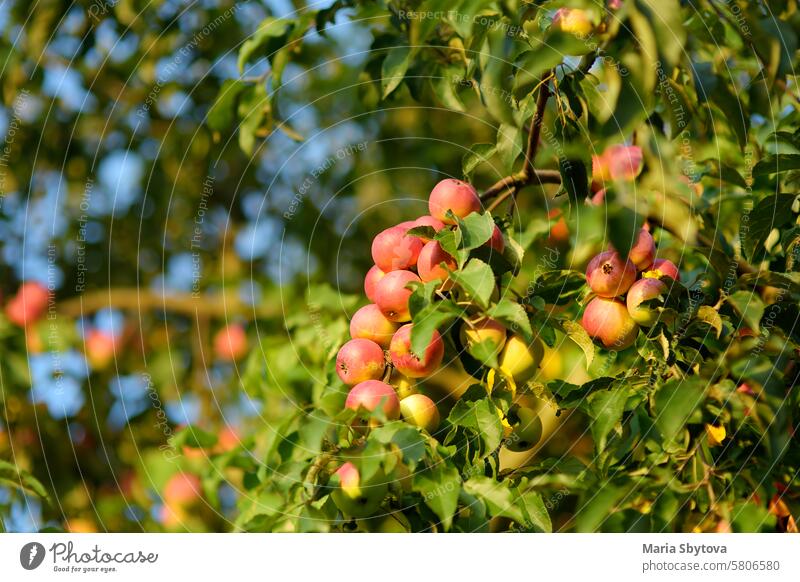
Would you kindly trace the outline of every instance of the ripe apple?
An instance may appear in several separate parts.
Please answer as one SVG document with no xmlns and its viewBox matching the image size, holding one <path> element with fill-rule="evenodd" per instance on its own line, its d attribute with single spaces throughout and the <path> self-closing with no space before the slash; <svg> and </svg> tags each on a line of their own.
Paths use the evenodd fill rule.
<svg viewBox="0 0 800 582">
<path fill-rule="evenodd" d="M 632 319 L 638 324 L 645 327 L 656 325 L 662 313 L 654 306 L 640 305 L 644 302 L 657 298 L 667 291 L 666 285 L 656 278 L 644 278 L 635 282 L 629 290 L 626 299 L 627 309 Z"/>
<path fill-rule="evenodd" d="M 331 482 L 336 487 L 331 494 L 331 498 L 342 513 L 347 516 L 355 518 L 364 518 L 375 512 L 380 506 L 388 491 L 385 475 L 380 470 L 368 480 L 362 480 L 354 463 L 347 461 L 335 472 Z"/>
<path fill-rule="evenodd" d="M 238 360 L 246 354 L 248 349 L 248 344 L 245 330 L 240 324 L 231 324 L 218 331 L 213 340 L 213 345 L 216 356 L 221 360 L 228 361 L 234 361 Z"/>
<path fill-rule="evenodd" d="M 377 284 L 375 290 L 375 303 L 386 318 L 393 322 L 403 323 L 411 319 L 408 302 L 413 291 L 406 286 L 412 282 L 421 282 L 420 278 L 411 271 L 399 270 L 387 273 Z"/>
<path fill-rule="evenodd" d="M 417 266 L 420 279 L 424 282 L 428 282 L 438 279 L 448 284 L 449 275 L 447 269 L 453 270 L 457 269 L 457 264 L 455 260 L 449 253 L 445 252 L 437 241 L 431 241 L 426 243 L 419 255 Z M 448 268 L 442 267 L 442 262 Z"/>
<path fill-rule="evenodd" d="M 646 229 L 640 229 L 637 239 L 630 251 L 628 256 L 629 260 L 633 263 L 638 271 L 644 271 L 651 267 L 655 258 L 656 247 L 652 236 Z"/>
<path fill-rule="evenodd" d="M 552 23 L 553 27 L 566 33 L 572 34 L 579 37 L 585 37 L 593 32 L 594 26 L 587 12 L 581 9 L 559 8 L 553 16 Z"/>
<path fill-rule="evenodd" d="M 347 341 L 338 352 L 336 360 L 336 371 L 343 382 L 348 385 L 355 385 L 366 381 L 380 378 L 383 374 L 385 367 L 385 358 L 383 349 L 373 341 L 361 338 L 357 338 Z"/>
<path fill-rule="evenodd" d="M 498 355 L 505 345 L 506 337 L 506 330 L 504 326 L 498 322 L 488 317 L 483 317 L 474 323 L 464 322 L 461 328 L 460 333 L 461 340 L 464 345 L 468 347 L 485 342 L 490 341 L 494 346 L 494 353 Z"/>
<path fill-rule="evenodd" d="M 410 225 L 403 226 L 398 225 L 389 228 L 376 235 L 372 243 L 371 251 L 374 262 L 380 269 L 386 273 L 393 271 L 410 269 L 416 265 L 419 254 L 424 243 L 417 237 L 406 235 Z"/>
<path fill-rule="evenodd" d="M 430 215 L 446 224 L 454 225 L 456 221 L 446 215 L 449 209 L 456 217 L 463 218 L 474 212 L 479 212 L 481 208 L 481 203 L 477 192 L 472 185 L 457 179 L 444 179 L 438 183 L 430 193 L 429 202 Z"/>
<path fill-rule="evenodd" d="M 353 316 L 350 323 L 350 334 L 353 339 L 365 339 L 373 341 L 383 348 L 388 349 L 392 337 L 399 326 L 387 318 L 375 304 L 369 304 L 359 309 Z"/>
<path fill-rule="evenodd" d="M 438 428 L 440 420 L 440 415 L 437 407 L 433 400 L 422 394 L 413 394 L 401 400 L 400 403 L 401 416 L 407 422 L 418 427 L 422 428 L 431 434 Z"/>
<path fill-rule="evenodd" d="M 630 287 L 636 279 L 636 266 L 629 260 L 623 260 L 615 250 L 610 250 L 599 253 L 589 262 L 586 272 L 587 282 L 594 293 L 601 297 L 612 297 L 623 295 Z"/>
<path fill-rule="evenodd" d="M 637 324 L 630 315 L 625 304 L 621 300 L 614 298 L 595 297 L 587 306 L 584 312 L 581 323 L 589 336 L 600 341 L 608 349 L 614 351 L 622 350 L 633 344 L 637 336 L 639 328 Z"/>
<path fill-rule="evenodd" d="M 506 444 L 507 449 L 514 452 L 520 452 L 528 450 L 532 448 L 541 440 L 543 428 L 541 420 L 536 410 L 528 407 L 519 407 L 515 412 L 520 421 L 514 426 Z"/>
<path fill-rule="evenodd" d="M 196 475 L 184 472 L 180 472 L 173 475 L 167 482 L 164 488 L 163 496 L 164 504 L 172 506 L 184 506 L 189 504 L 200 498 L 202 490 L 200 480 Z"/>
<path fill-rule="evenodd" d="M 93 370 L 101 370 L 106 368 L 113 359 L 116 348 L 116 342 L 113 335 L 97 329 L 92 329 L 87 334 L 85 340 L 85 349 L 87 358 Z"/>
<path fill-rule="evenodd" d="M 394 387 L 400 401 L 408 396 L 418 393 L 416 380 L 407 377 L 395 370 L 390 379 L 390 384 Z"/>
<path fill-rule="evenodd" d="M 390 357 L 396 369 L 402 374 L 411 378 L 421 378 L 431 375 L 441 364 L 444 353 L 444 343 L 438 331 L 434 331 L 431 341 L 420 357 L 411 351 L 411 338 L 412 324 L 403 325 L 395 334 L 390 345 Z"/>
<path fill-rule="evenodd" d="M 499 227 L 495 224 L 493 232 L 490 238 L 486 244 L 493 249 L 499 253 L 502 254 L 505 248 L 505 244 L 502 232 Z"/>
<path fill-rule="evenodd" d="M 363 409 L 369 412 L 373 412 L 380 407 L 387 419 L 394 420 L 398 419 L 400 415 L 400 403 L 394 390 L 389 384 L 378 380 L 367 380 L 358 384 L 351 389 L 346 399 L 345 408 L 356 410 Z"/>
<path fill-rule="evenodd" d="M 680 281 L 680 274 L 676 265 L 668 259 L 655 259 L 650 269 L 645 276 L 659 278 L 663 276 L 669 277 L 676 281 Z"/>
<path fill-rule="evenodd" d="M 640 147 L 617 144 L 607 148 L 601 155 L 592 157 L 592 177 L 595 182 L 602 183 L 610 180 L 621 181 L 633 181 L 642 170 L 643 153 Z"/>
<path fill-rule="evenodd" d="M 506 341 L 499 358 L 499 369 L 504 375 L 512 378 L 517 383 L 526 382 L 535 375 L 543 356 L 543 349 L 541 341 L 537 337 L 529 344 L 520 335 L 511 335 Z"/>
<path fill-rule="evenodd" d="M 19 288 L 15 296 L 11 298 L 6 307 L 6 314 L 9 320 L 16 325 L 22 327 L 34 323 L 42 317 L 47 310 L 50 299 L 50 294 L 48 289 L 40 283 L 35 281 L 29 281 L 22 284 Z"/>
<path fill-rule="evenodd" d="M 565 243 L 569 241 L 570 234 L 568 225 L 561 209 L 562 208 L 554 208 L 548 212 L 548 218 L 555 222 L 551 223 L 550 233 L 548 239 L 552 243 Z"/>
<path fill-rule="evenodd" d="M 365 277 L 364 284 L 364 288 L 365 294 L 371 302 L 375 303 L 375 292 L 377 283 L 384 277 L 385 273 L 375 265 L 370 268 Z"/>
</svg>

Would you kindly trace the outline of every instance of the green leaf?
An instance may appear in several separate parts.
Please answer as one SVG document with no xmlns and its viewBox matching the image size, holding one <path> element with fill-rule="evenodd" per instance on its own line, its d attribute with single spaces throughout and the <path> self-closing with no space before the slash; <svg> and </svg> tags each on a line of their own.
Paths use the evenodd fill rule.
<svg viewBox="0 0 800 582">
<path fill-rule="evenodd" d="M 498 362 L 497 357 L 499 352 L 497 343 L 491 340 L 485 340 L 485 341 L 470 344 L 467 349 L 468 353 L 482 364 L 490 368 L 498 368 Z"/>
<path fill-rule="evenodd" d="M 393 421 L 385 424 L 372 430 L 370 434 L 370 439 L 374 439 L 381 443 L 386 444 L 392 443 L 398 447 L 402 453 L 404 462 L 414 467 L 424 457 L 426 449 L 426 438 L 420 433 L 419 429 L 411 427 L 406 423 L 398 421 Z"/>
<path fill-rule="evenodd" d="M 591 427 L 592 434 L 598 452 L 604 451 L 606 445 L 608 433 L 620 422 L 628 395 L 628 389 L 623 385 L 610 390 L 595 392 L 588 397 L 588 410 L 593 420 Z"/>
<path fill-rule="evenodd" d="M 496 150 L 500 157 L 504 168 L 507 172 L 511 172 L 516 160 L 522 153 L 523 144 L 522 143 L 522 133 L 518 127 L 514 125 L 504 123 L 500 125 L 497 134 L 497 138 Z"/>
<path fill-rule="evenodd" d="M 491 318 L 497 320 L 509 329 L 509 331 L 520 334 L 528 342 L 533 341 L 533 331 L 527 314 L 523 306 L 515 301 L 504 298 L 495 305 L 491 307 L 487 313 Z"/>
<path fill-rule="evenodd" d="M 206 448 L 213 447 L 217 442 L 216 436 L 194 425 L 189 425 L 177 432 L 170 440 L 170 445 L 178 450 L 184 446 L 192 448 Z"/>
<path fill-rule="evenodd" d="M 486 212 L 482 213 L 474 212 L 463 219 L 456 217 L 461 235 L 461 242 L 458 248 L 468 251 L 479 247 L 486 243 L 490 239 L 495 227 L 495 224 L 490 213 Z"/>
<path fill-rule="evenodd" d="M 608 229 L 610 241 L 614 247 L 622 257 L 627 257 L 632 246 L 636 241 L 645 219 L 642 216 L 626 207 L 618 207 L 616 211 L 612 212 L 608 220 Z"/>
<path fill-rule="evenodd" d="M 243 43 L 238 55 L 238 67 L 240 72 L 244 72 L 245 65 L 257 51 L 261 51 L 263 54 L 270 55 L 276 51 L 282 45 L 290 30 L 294 25 L 292 21 L 270 17 L 264 20 L 250 38 Z"/>
<path fill-rule="evenodd" d="M 582 203 L 589 195 L 589 179 L 586 165 L 581 159 L 561 159 L 559 162 L 559 170 L 562 181 L 562 185 L 569 197 L 570 201 L 574 204 Z"/>
<path fill-rule="evenodd" d="M 28 472 L 19 468 L 8 462 L 0 459 L 0 483 L 5 483 L 9 486 L 21 489 L 25 491 L 36 495 L 43 499 L 48 499 L 48 495 L 47 491 L 40 481 Z"/>
<path fill-rule="evenodd" d="M 759 201 L 746 218 L 741 218 L 740 229 L 743 241 L 743 249 L 749 261 L 758 253 L 763 250 L 763 245 L 773 228 L 780 228 L 793 219 L 792 208 L 797 198 L 797 194 L 775 194 Z"/>
<path fill-rule="evenodd" d="M 466 400 L 462 398 L 455 405 L 448 416 L 448 421 L 451 425 L 465 428 L 470 430 L 481 438 L 485 454 L 494 450 L 500 445 L 503 436 L 503 429 L 497 408 L 489 398 L 483 398 L 476 400 Z"/>
<path fill-rule="evenodd" d="M 694 412 L 705 398 L 707 387 L 705 379 L 697 377 L 690 377 L 682 380 L 671 380 L 666 383 L 655 393 L 654 401 L 655 424 L 666 441 L 675 441 Z"/>
<path fill-rule="evenodd" d="M 595 353 L 595 345 L 591 338 L 585 330 L 579 323 L 569 320 L 565 320 L 560 323 L 563 330 L 569 338 L 579 346 L 583 352 L 586 359 L 586 366 L 589 367 L 593 361 Z"/>
<path fill-rule="evenodd" d="M 424 502 L 440 519 L 445 531 L 449 530 L 452 524 L 452 520 L 458 504 L 458 499 L 461 489 L 461 479 L 457 468 L 438 464 L 428 470 L 414 474 L 413 485 L 414 490 L 422 494 Z"/>
<path fill-rule="evenodd" d="M 765 307 L 759 295 L 754 291 L 746 291 L 742 290 L 731 294 L 726 300 L 740 316 L 743 322 L 752 330 L 757 334 L 760 330 L 760 322 L 764 313 Z"/>
<path fill-rule="evenodd" d="M 724 182 L 738 186 L 742 188 L 747 188 L 746 182 L 737 169 L 713 159 L 709 159 L 702 162 L 710 167 L 706 175 Z"/>
<path fill-rule="evenodd" d="M 434 93 L 437 98 L 442 105 L 451 110 L 465 113 L 466 109 L 456 91 L 456 84 L 453 79 L 454 77 L 445 70 L 440 72 L 440 76 L 433 77 L 430 82 Z"/>
<path fill-rule="evenodd" d="M 322 411 L 312 411 L 304 418 L 302 423 L 299 428 L 301 442 L 306 452 L 313 455 L 320 454 L 325 434 L 334 424 Z"/>
<path fill-rule="evenodd" d="M 782 173 L 793 170 L 800 170 L 800 154 L 778 154 L 769 156 L 758 162 L 753 169 L 753 176 L 758 177 Z"/>
<path fill-rule="evenodd" d="M 518 504 L 522 505 L 524 513 L 526 513 L 530 524 L 535 527 L 528 529 L 537 529 L 543 532 L 552 532 L 552 523 L 545 504 L 540 493 L 532 490 L 520 492 Z"/>
<path fill-rule="evenodd" d="M 470 179 L 477 166 L 489 160 L 496 152 L 496 145 L 488 143 L 479 143 L 473 145 L 468 153 L 463 156 L 462 163 L 462 172 L 466 180 Z"/>
<path fill-rule="evenodd" d="M 495 280 L 494 275 L 489 266 L 481 260 L 472 258 L 467 264 L 465 268 L 459 271 L 454 271 L 451 275 L 451 279 L 465 291 L 469 297 L 475 301 L 481 308 L 487 308 L 492 294 L 495 288 Z"/>
<path fill-rule="evenodd" d="M 409 65 L 411 52 L 410 47 L 404 46 L 400 46 L 390 49 L 382 65 L 382 77 L 381 81 L 382 87 L 382 95 L 384 99 L 402 82 Z"/>
<path fill-rule="evenodd" d="M 265 116 L 269 117 L 271 113 L 271 108 L 267 94 L 266 88 L 264 84 L 249 85 L 242 93 L 238 109 L 239 111 L 239 116 L 242 120 L 239 126 L 239 143 L 240 147 L 246 154 L 251 155 L 254 149 L 256 140 L 256 133 L 264 120 Z"/>
<path fill-rule="evenodd" d="M 220 89 L 216 100 L 208 112 L 206 121 L 209 128 L 215 131 L 221 131 L 233 125 L 235 119 L 236 105 L 240 94 L 248 85 L 239 79 L 226 79 Z"/>
<path fill-rule="evenodd" d="M 743 102 L 739 100 L 731 89 L 727 85 L 720 80 L 717 84 L 711 98 L 713 102 L 720 110 L 723 114 L 725 121 L 725 126 L 729 127 L 733 130 L 740 148 L 744 149 L 747 142 L 747 135 L 749 128 L 749 120 L 750 116 Z"/>
<path fill-rule="evenodd" d="M 673 67 L 678 65 L 684 50 L 684 43 L 686 39 L 686 29 L 684 25 L 680 2 L 676 0 L 641 0 L 638 4 L 640 9 L 645 13 L 655 35 L 658 52 L 666 62 L 665 70 L 671 71 Z"/>
<path fill-rule="evenodd" d="M 425 307 L 412 317 L 413 325 L 411 331 L 411 350 L 413 354 L 421 355 L 430 343 L 434 333 L 438 329 L 461 316 L 464 311 L 451 301 L 447 300 L 433 303 Z"/>
<path fill-rule="evenodd" d="M 607 483 L 599 484 L 587 491 L 583 503 L 576 512 L 575 519 L 575 528 L 577 532 L 590 533 L 603 530 L 602 526 L 606 519 L 613 513 L 615 504 L 625 495 L 625 490 Z"/>
</svg>

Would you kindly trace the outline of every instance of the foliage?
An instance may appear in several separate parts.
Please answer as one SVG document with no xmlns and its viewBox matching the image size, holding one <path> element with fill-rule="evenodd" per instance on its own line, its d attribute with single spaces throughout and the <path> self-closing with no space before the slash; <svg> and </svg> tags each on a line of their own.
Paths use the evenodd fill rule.
<svg viewBox="0 0 800 582">
<path fill-rule="evenodd" d="M 215 2 L 180 13 L 169 1 L 139 14 L 136 2 L 96 3 L 87 9 L 53 1 L 41 10 L 17 3 L 7 13 L 2 40 L 7 127 L 2 202 L 6 298 L 20 281 L 41 280 L 55 292 L 52 314 L 26 329 L 0 321 L 4 422 L 0 425 L 1 481 L 13 485 L 0 500 L 8 515 L 41 495 L 45 514 L 36 527 L 86 527 L 272 531 L 381 530 L 386 514 L 411 531 L 792 531 L 798 508 L 798 300 L 800 114 L 794 72 L 800 23 L 794 3 L 637 1 L 444 2 L 338 0 L 282 12 L 272 4 Z M 454 292 L 442 300 L 434 285 L 417 286 L 411 300 L 416 347 L 436 328 L 446 337 L 446 367 L 421 385 L 438 402 L 444 421 L 433 435 L 404 421 L 380 419 L 371 430 L 356 430 L 334 365 L 370 261 L 366 242 L 388 225 L 426 213 L 422 201 L 439 178 L 461 176 L 481 188 L 484 209 L 435 236 L 457 262 Z M 577 323 L 591 295 L 583 275 L 587 260 L 610 244 L 625 255 L 646 221 L 660 255 L 680 266 L 680 278 L 656 304 L 663 316 L 623 351 L 606 351 Z M 462 349 L 459 322 L 484 315 L 546 348 L 537 376 L 517 384 L 500 374 L 492 350 Z M 335 471 L 344 461 L 355 463 L 363 479 L 385 474 L 390 484 L 380 512 L 354 521 L 334 504 Z M 508 440 L 520 401 L 538 410 L 546 430 L 534 450 L 514 454 Z M 250 355 L 236 362 L 213 361 L 212 332 L 232 321 L 247 326 Z M 603 155 L 621 143 L 641 148 L 643 170 L 616 173 Z M 98 328 L 116 337 L 113 365 L 93 363 L 86 330 Z M 163 503 L 174 474 L 198 475 L 196 499 Z M 554 16 L 563 7 L 585 11 L 588 30 L 571 30 Z M 502 256 L 484 251 L 494 222 L 502 228 L 506 245 Z M 107 322 L 125 312 L 123 331 Z"/>
</svg>

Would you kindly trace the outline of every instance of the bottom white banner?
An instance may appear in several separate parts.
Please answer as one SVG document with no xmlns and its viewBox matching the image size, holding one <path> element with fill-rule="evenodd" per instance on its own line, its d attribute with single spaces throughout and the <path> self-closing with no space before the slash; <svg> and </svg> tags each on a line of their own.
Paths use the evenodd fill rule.
<svg viewBox="0 0 800 582">
<path fill-rule="evenodd" d="M 406 581 L 410 579 L 441 577 L 446 580 L 485 581 L 508 576 L 538 579 L 550 575 L 571 581 L 583 576 L 608 580 L 756 580 L 761 581 L 800 580 L 800 536 L 783 534 L 548 534 L 452 534 L 448 535 L 404 534 L 0 534 L 0 580 L 98 579 L 141 582 L 144 577 L 164 581 L 169 576 L 197 575 L 200 580 L 211 580 L 213 576 L 259 576 L 260 580 L 280 579 L 319 580 L 334 582 L 375 577 L 383 581 Z"/>
</svg>

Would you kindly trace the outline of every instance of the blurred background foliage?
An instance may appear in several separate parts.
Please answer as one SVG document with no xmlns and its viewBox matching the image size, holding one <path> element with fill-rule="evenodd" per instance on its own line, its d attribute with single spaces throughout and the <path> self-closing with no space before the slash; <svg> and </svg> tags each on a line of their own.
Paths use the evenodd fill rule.
<svg viewBox="0 0 800 582">
<path fill-rule="evenodd" d="M 797 367 L 796 200 L 772 195 L 796 193 L 800 153 L 795 72 L 800 15 L 796 2 L 637 2 L 337 1 L 319 4 L 283 1 L 4 0 L 0 6 L 1 154 L 0 242 L 3 303 L 9 302 L 22 282 L 39 281 L 53 294 L 45 317 L 24 329 L 0 318 L 2 393 L 0 423 L 0 511 L 5 530 L 69 529 L 75 531 L 320 529 L 317 514 L 294 519 L 298 491 L 321 439 L 311 410 L 333 417 L 340 400 L 330 362 L 347 335 L 347 318 L 359 305 L 363 275 L 371 264 L 368 242 L 381 228 L 425 213 L 429 189 L 443 176 L 468 177 L 482 190 L 519 169 L 537 90 L 553 69 L 556 92 L 549 105 L 536 167 L 555 172 L 570 186 L 529 184 L 495 212 L 526 251 L 516 286 L 522 295 L 533 282 L 538 296 L 576 320 L 579 274 L 589 257 L 610 241 L 625 250 L 643 218 L 656 228 L 660 255 L 680 264 L 686 286 L 698 285 L 723 302 L 727 337 L 743 325 L 755 331 L 782 284 L 791 291 L 754 367 L 749 346 L 730 339 L 709 348 L 725 372 L 705 376 L 727 395 L 742 385 L 763 383 L 780 366 L 779 406 L 765 403 L 764 418 L 781 420 L 771 459 L 752 434 L 731 451 L 716 493 L 729 496 L 738 521 L 712 511 L 715 486 L 699 476 L 674 489 L 653 512 L 648 490 L 662 490 L 676 467 L 662 464 L 649 482 L 634 470 L 610 484 L 606 468 L 625 456 L 626 448 L 603 458 L 587 428 L 592 410 L 568 413 L 544 448 L 506 463 L 544 463 L 544 476 L 523 472 L 541 495 L 555 529 L 765 529 L 786 528 L 788 510 L 772 510 L 768 499 L 792 485 L 800 462 L 791 418 L 797 419 Z M 624 373 L 633 360 L 591 348 L 571 340 L 559 326 L 538 381 L 577 384 Z M 612 184 L 598 206 L 592 200 L 592 156 L 619 142 L 641 146 L 645 169 L 636 183 Z M 552 13 L 566 5 L 587 10 L 595 28 L 589 41 L 551 30 Z M 214 336 L 227 325 L 246 329 L 247 356 L 221 357 Z M 610 421 L 622 436 L 645 417 L 630 409 Z M 607 493 L 588 509 L 581 494 L 602 482 Z M 601 456 L 605 466 L 592 482 L 578 475 Z M 306 454 L 285 450 L 298 429 Z M 464 379 L 443 378 L 442 398 Z M 686 363 L 698 347 L 673 346 Z M 713 406 L 697 410 L 699 426 L 712 418 Z M 755 463 L 744 476 L 735 467 L 755 455 Z M 692 471 L 713 470 L 708 455 Z M 753 267 L 778 275 L 754 280 Z M 796 487 L 786 503 L 798 504 Z"/>
</svg>

